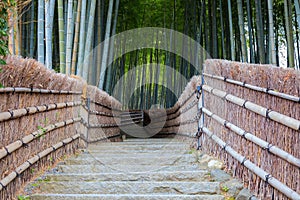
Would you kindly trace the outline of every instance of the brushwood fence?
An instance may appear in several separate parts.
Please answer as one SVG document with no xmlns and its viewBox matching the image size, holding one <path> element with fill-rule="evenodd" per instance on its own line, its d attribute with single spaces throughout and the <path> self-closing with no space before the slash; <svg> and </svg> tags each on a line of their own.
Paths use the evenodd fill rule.
<svg viewBox="0 0 300 200">
<path fill-rule="evenodd" d="M 200 90 L 203 94 L 199 101 L 199 141 L 202 149 L 206 152 L 218 157 L 224 161 L 227 169 L 235 176 L 240 178 L 244 182 L 245 186 L 252 190 L 260 199 L 300 199 L 300 106 L 300 76 L 299 72 L 291 69 L 283 69 L 269 66 L 257 65 L 251 65 L 220 60 L 207 60 L 205 64 L 205 69 L 203 75 L 203 83 Z"/>
<path fill-rule="evenodd" d="M 113 117 L 112 110 L 115 108 L 117 115 L 121 106 L 119 102 L 104 92 L 99 90 L 95 87 L 86 85 L 80 78 L 74 77 L 70 77 L 50 71 L 34 60 L 15 57 L 8 57 L 7 60 L 8 65 L 2 67 L 3 71 L 0 74 L 0 82 L 7 87 L 0 89 L 0 199 L 15 199 L 19 189 L 27 182 L 31 180 L 35 177 L 42 171 L 54 165 L 57 161 L 66 156 L 74 153 L 77 149 L 86 147 L 88 143 L 112 140 L 117 140 L 119 135 L 119 129 Z"/>
<path fill-rule="evenodd" d="M 197 107 L 198 109 L 198 100 L 196 91 L 197 87 L 201 82 L 201 77 L 197 76 L 194 76 L 185 88 L 183 92 L 174 106 L 166 110 L 167 117 L 166 118 L 166 122 L 163 127 L 158 136 L 174 136 L 179 137 L 182 139 L 188 139 L 193 145 L 196 140 L 198 128 L 199 119 L 198 112 Z"/>
</svg>

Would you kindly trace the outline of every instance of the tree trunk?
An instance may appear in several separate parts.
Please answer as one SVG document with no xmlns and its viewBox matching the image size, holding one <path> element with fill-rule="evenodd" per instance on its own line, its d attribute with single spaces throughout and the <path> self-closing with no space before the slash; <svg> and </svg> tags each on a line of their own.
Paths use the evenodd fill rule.
<svg viewBox="0 0 300 200">
<path fill-rule="evenodd" d="M 233 29 L 232 19 L 232 15 L 231 0 L 228 0 L 228 13 L 229 17 L 228 18 L 229 24 L 230 36 L 231 56 L 231 60 L 233 60 L 234 62 L 235 58 L 235 47 L 234 40 L 235 42 L 234 38 Z"/>
<path fill-rule="evenodd" d="M 76 72 L 76 68 L 78 52 L 79 40 L 80 21 L 81 12 L 81 8 L 82 0 L 79 0 L 78 2 L 76 18 L 75 27 L 74 44 L 72 56 L 72 63 L 71 74 L 75 74 Z"/>
<path fill-rule="evenodd" d="M 242 0 L 237 0 L 238 14 L 238 19 L 240 34 L 241 47 L 242 53 L 242 62 L 248 62 L 247 46 L 246 41 L 244 25 L 244 20 L 243 11 Z"/>
<path fill-rule="evenodd" d="M 284 0 L 284 8 L 285 18 L 286 32 L 287 38 L 288 56 L 288 67 L 293 68 L 295 67 L 294 60 L 294 47 L 293 32 L 292 21 L 291 4 L 290 0 Z"/>
<path fill-rule="evenodd" d="M 44 41 L 45 37 L 44 22 L 45 17 L 44 19 L 44 0 L 39 0 L 38 3 L 38 61 L 44 64 L 45 62 Z"/>
<path fill-rule="evenodd" d="M 223 16 L 223 11 L 222 0 L 219 0 L 220 11 L 220 15 L 221 31 L 221 48 L 222 46 L 221 50 L 222 48 L 221 58 L 225 58 L 227 57 L 226 54 L 225 45 L 224 38 L 224 34 L 225 30 L 224 32 Z"/>
<path fill-rule="evenodd" d="M 92 53 L 92 38 L 94 30 L 95 11 L 96 9 L 96 0 L 92 0 L 91 3 L 89 16 L 89 20 L 87 32 L 85 48 L 84 59 L 87 59 L 87 61 L 85 64 L 84 62 L 83 78 L 87 80 L 88 80 L 88 75 L 89 67 L 93 67 L 97 68 L 94 66 L 90 66 L 89 63 L 90 59 L 89 58 L 89 54 Z M 95 80 L 93 79 L 92 78 L 90 83 L 95 85 Z"/>
<path fill-rule="evenodd" d="M 97 6 L 97 34 L 96 43 L 97 49 L 96 47 L 97 55 L 97 67 L 96 78 L 97 82 L 99 81 L 101 68 L 101 63 L 102 49 L 100 43 L 102 42 L 103 22 L 103 18 L 104 14 L 103 13 L 103 9 L 102 9 L 104 6 L 103 0 L 99 0 Z M 112 90 L 111 90 L 109 94 L 111 94 Z M 115 66 L 115 63 L 114 64 Z"/>
<path fill-rule="evenodd" d="M 82 0 L 82 5 L 80 22 L 80 28 L 79 45 L 78 57 L 77 70 L 77 75 L 82 76 L 83 76 L 83 63 L 84 55 L 85 39 L 86 33 L 85 35 L 86 29 L 85 23 L 86 19 L 86 12 L 87 2 L 86 0 Z"/>
<path fill-rule="evenodd" d="M 66 74 L 68 74 L 68 76 L 71 72 L 71 61 L 73 41 L 73 32 L 74 28 L 73 15 L 73 0 L 69 0 L 68 3 L 67 20 L 67 27 L 66 50 Z"/>
<path fill-rule="evenodd" d="M 299 0 L 294 0 L 295 2 L 296 17 L 297 17 L 298 28 L 300 29 L 300 11 Z"/>
<path fill-rule="evenodd" d="M 109 41 L 111 25 L 112 12 L 113 8 L 113 0 L 110 0 L 109 3 L 108 13 L 107 16 L 106 29 L 104 45 L 101 66 L 100 78 L 98 87 L 102 90 L 103 90 L 104 84 L 105 73 L 107 66 L 107 59 L 108 55 Z"/>
<path fill-rule="evenodd" d="M 261 0 L 255 0 L 256 13 L 256 17 L 257 33 L 257 40 L 258 44 L 257 44 L 259 56 L 259 63 L 265 64 L 263 63 L 267 62 L 265 60 L 265 49 L 264 38 L 263 27 L 262 14 L 261 9 L 262 3 L 261 5 Z"/>
<path fill-rule="evenodd" d="M 249 40 L 250 58 L 250 62 L 253 63 L 255 62 L 254 53 L 254 46 L 253 39 L 252 28 L 253 30 L 252 25 L 252 16 L 251 1 L 249 0 L 247 0 L 247 12 L 248 28 Z"/>
<path fill-rule="evenodd" d="M 117 21 L 118 17 L 119 1 L 120 0 L 116 0 L 115 5 L 115 13 L 113 27 L 111 36 L 114 36 L 116 32 Z M 110 89 L 110 85 L 112 74 L 111 66 L 108 66 L 107 71 L 108 69 L 107 74 L 106 87 L 106 91 L 109 91 Z M 114 52 L 114 41 L 112 38 L 110 41 L 109 56 L 108 62 L 109 60 L 110 62 L 113 58 Z"/>
<path fill-rule="evenodd" d="M 65 64 L 66 60 L 65 49 L 65 41 L 64 18 L 63 1 L 64 0 L 58 0 L 58 14 L 59 32 L 59 42 L 60 60 L 60 71 L 61 73 L 65 73 Z"/>
<path fill-rule="evenodd" d="M 29 49 L 30 47 L 29 53 L 30 57 L 32 57 L 33 59 L 34 55 L 35 39 L 34 33 L 35 27 L 35 2 L 33 1 L 30 3 L 32 4 L 31 7 L 31 15 L 30 30 L 30 45 Z"/>
<path fill-rule="evenodd" d="M 216 11 L 217 9 L 216 0 L 210 0 L 208 1 L 212 1 L 211 10 L 211 17 L 209 17 L 213 20 L 211 22 L 212 30 L 212 34 L 211 32 L 212 37 L 211 38 L 212 46 L 211 51 L 212 49 L 212 57 L 214 58 L 218 58 L 218 45 L 217 28 L 217 21 L 216 16 L 217 12 Z"/>
<path fill-rule="evenodd" d="M 268 0 L 268 7 L 269 25 L 269 56 L 270 64 L 276 65 L 276 57 L 275 40 L 274 30 L 273 13 L 273 0 Z"/>
<path fill-rule="evenodd" d="M 52 38 L 54 14 L 55 2 L 55 0 L 49 0 L 44 3 L 46 3 L 45 10 L 45 20 L 46 28 L 45 26 L 46 32 L 46 66 L 48 69 L 52 69 Z"/>
</svg>

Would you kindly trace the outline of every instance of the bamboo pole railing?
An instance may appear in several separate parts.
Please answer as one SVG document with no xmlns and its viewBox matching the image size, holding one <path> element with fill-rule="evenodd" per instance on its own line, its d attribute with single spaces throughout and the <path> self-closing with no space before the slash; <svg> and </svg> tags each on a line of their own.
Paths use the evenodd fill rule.
<svg viewBox="0 0 300 200">
<path fill-rule="evenodd" d="M 278 97 L 288 100 L 300 103 L 300 97 L 295 96 L 279 92 L 272 89 L 260 87 L 249 84 L 245 83 L 247 82 L 236 81 L 238 80 L 229 79 L 225 77 L 213 75 L 205 73 L 202 74 L 206 77 L 207 77 L 226 82 L 236 85 L 246 88 L 256 91 L 261 92 Z"/>
<path fill-rule="evenodd" d="M 300 130 L 300 121 L 291 117 L 282 114 L 277 112 L 261 106 L 241 98 L 235 96 L 218 89 L 211 87 L 207 85 L 203 85 L 202 88 L 206 91 L 220 98 L 228 101 L 239 106 L 251 111 L 264 117 L 277 122 L 283 125 L 298 131 Z"/>
<path fill-rule="evenodd" d="M 107 136 L 91 140 L 86 139 L 84 138 L 80 138 L 80 139 L 89 144 L 91 144 L 104 141 L 117 138 L 121 137 L 121 134 L 117 134 L 112 136 Z"/>
<path fill-rule="evenodd" d="M 194 96 L 194 92 L 191 92 L 193 93 L 189 93 L 191 94 L 184 100 L 180 103 L 175 104 L 176 109 L 172 112 L 167 114 L 170 115 L 176 114 L 180 115 L 180 108 L 181 108 Z"/>
<path fill-rule="evenodd" d="M 80 138 L 80 134 L 77 134 L 60 142 L 48 148 L 32 157 L 19 166 L 12 172 L 0 181 L 0 191 L 2 190 L 16 178 L 34 164 L 44 157 L 55 151 L 63 146 L 68 144 Z"/>
<path fill-rule="evenodd" d="M 65 94 L 76 95 L 81 95 L 83 94 L 82 91 L 73 91 L 55 90 L 42 89 L 32 88 L 14 87 L 9 87 L 5 88 L 1 88 L 0 90 L 0 93 L 31 93 L 48 94 L 62 94 L 67 95 Z"/>
<path fill-rule="evenodd" d="M 300 159 L 299 159 L 285 151 L 270 143 L 257 137 L 252 133 L 248 132 L 237 126 L 229 122 L 205 108 L 202 108 L 202 112 L 208 116 L 209 117 L 213 119 L 221 125 L 229 129 L 237 134 L 242 137 L 254 143 L 259 146 L 266 151 L 278 156 L 279 157 L 293 165 L 300 168 Z"/>
<path fill-rule="evenodd" d="M 7 112 L 0 112 L 0 122 L 25 116 L 27 115 L 39 113 L 62 108 L 79 106 L 81 105 L 81 101 L 73 101 L 75 102 L 56 103 L 46 105 L 34 106 L 20 109 L 5 111 Z"/>
<path fill-rule="evenodd" d="M 93 110 L 90 110 L 85 104 L 83 107 L 89 114 L 94 115 L 103 116 L 107 117 L 120 118 L 120 116 L 118 115 L 106 112 L 97 111 Z"/>
<path fill-rule="evenodd" d="M 244 166 L 252 172 L 258 176 L 267 183 L 268 183 L 273 187 L 291 199 L 300 199 L 300 195 L 296 192 L 284 184 L 267 172 L 260 168 L 244 156 L 243 156 L 237 152 L 226 143 L 218 137 L 207 128 L 205 127 L 201 127 L 202 131 L 210 138 L 221 147 L 222 147 L 222 149 L 228 153 L 235 159 Z"/>
<path fill-rule="evenodd" d="M 44 135 L 56 129 L 62 128 L 74 123 L 82 121 L 80 117 L 71 119 L 61 122 L 56 123 L 42 128 L 26 136 L 21 139 L 14 142 L 4 147 L 0 150 L 0 160 L 12 153 L 23 146 Z"/>
<path fill-rule="evenodd" d="M 102 103 L 95 100 L 89 99 L 89 102 L 94 104 L 98 106 L 100 106 L 107 109 L 113 111 L 120 112 L 123 110 L 116 108 L 114 108 L 108 105 L 106 105 Z M 87 100 L 89 98 L 85 97 L 82 97 L 83 100 Z"/>
</svg>

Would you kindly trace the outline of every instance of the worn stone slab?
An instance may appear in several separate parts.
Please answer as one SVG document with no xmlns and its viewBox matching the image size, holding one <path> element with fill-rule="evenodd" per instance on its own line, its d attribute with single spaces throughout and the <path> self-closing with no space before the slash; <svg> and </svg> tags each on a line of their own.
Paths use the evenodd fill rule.
<svg viewBox="0 0 300 200">
<path fill-rule="evenodd" d="M 99 200 L 97 199 L 106 200 L 196 200 L 194 199 L 201 200 L 225 200 L 224 196 L 218 195 L 146 195 L 128 194 L 112 195 L 90 194 L 63 194 L 65 195 L 59 194 L 37 194 L 31 196 L 31 200 Z"/>
<path fill-rule="evenodd" d="M 160 153 L 166 154 L 170 153 L 171 154 L 178 154 L 187 153 L 191 150 L 185 149 L 187 148 L 168 149 L 167 148 L 161 149 L 145 149 L 140 148 L 138 149 L 130 148 L 132 149 L 120 148 L 115 148 L 99 149 L 93 148 L 95 149 L 81 150 L 82 154 L 86 154 L 91 153 L 95 154 L 96 153 L 99 155 L 119 154 L 131 154 L 136 153 L 141 154 L 145 153 L 146 154 L 162 154 Z"/>
<path fill-rule="evenodd" d="M 190 171 L 202 169 L 207 169 L 203 167 L 201 169 L 197 164 L 189 165 L 164 166 L 156 165 L 158 164 L 152 165 L 136 165 L 133 163 L 130 165 L 116 165 L 104 164 L 99 161 L 99 165 L 61 165 L 57 166 L 58 173 L 95 173 L 116 172 L 140 172 L 171 171 Z"/>
<path fill-rule="evenodd" d="M 119 173 L 114 172 L 112 173 L 81 173 L 55 174 L 51 174 L 47 175 L 46 180 L 51 181 L 86 181 L 90 182 L 92 181 L 96 182 L 103 181 L 187 181 L 185 182 L 192 181 L 203 181 L 207 180 L 208 171 L 204 170 L 198 170 L 196 171 L 173 171 L 151 172 L 141 172 Z"/>
<path fill-rule="evenodd" d="M 111 143 L 108 144 L 104 145 L 103 144 L 99 145 L 88 146 L 88 150 L 100 150 L 104 151 L 109 150 L 119 150 L 117 151 L 124 150 L 171 150 L 185 150 L 190 149 L 186 146 L 174 144 L 156 144 L 134 145 L 128 144 L 118 145 Z"/>
<path fill-rule="evenodd" d="M 156 154 L 158 155 L 149 154 L 145 156 L 143 155 L 132 155 L 130 154 L 126 156 L 114 155 L 116 156 L 100 156 L 96 154 L 89 154 L 91 155 L 80 156 L 76 158 L 72 158 L 65 161 L 65 164 L 73 165 L 76 164 L 99 164 L 99 162 L 108 164 L 113 165 L 128 165 L 133 163 L 137 163 L 140 165 L 153 165 L 151 164 L 156 163 L 159 165 L 173 165 L 184 164 L 195 163 L 196 161 L 196 157 L 192 155 L 189 154 L 185 155 L 162 155 Z"/>
<path fill-rule="evenodd" d="M 220 191 L 220 184 L 217 182 L 158 182 L 150 181 L 152 182 L 138 181 L 116 181 L 84 182 L 77 181 L 73 182 L 56 182 L 50 181 L 40 183 L 39 188 L 40 192 L 67 194 L 106 194 L 182 194 L 189 195 L 212 194 L 218 194 Z"/>
</svg>

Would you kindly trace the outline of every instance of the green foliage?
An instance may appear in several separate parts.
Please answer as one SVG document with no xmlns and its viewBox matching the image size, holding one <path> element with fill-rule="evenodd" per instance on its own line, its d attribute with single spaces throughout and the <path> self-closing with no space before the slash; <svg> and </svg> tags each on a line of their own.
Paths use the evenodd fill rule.
<svg viewBox="0 0 300 200">
<path fill-rule="evenodd" d="M 39 183 L 32 183 L 31 186 L 34 187 L 38 187 L 39 185 Z"/>
<path fill-rule="evenodd" d="M 230 189 L 226 186 L 224 186 L 221 188 L 223 192 L 228 192 L 229 190 Z"/>
<path fill-rule="evenodd" d="M 32 175 L 35 171 L 35 169 L 33 167 L 31 170 L 30 168 L 30 172 Z"/>
<path fill-rule="evenodd" d="M 18 200 L 30 200 L 30 197 L 28 196 L 19 195 L 18 198 Z"/>
<path fill-rule="evenodd" d="M 1 66 L 2 65 L 6 65 L 6 63 L 4 59 L 3 58 L 9 53 L 8 48 L 8 30 L 9 32 L 8 23 L 8 9 L 9 9 L 14 6 L 16 6 L 16 0 L 1 0 L 0 3 L 0 73 L 2 69 Z M 3 86 L 0 82 L 0 88 L 3 88 Z"/>
<path fill-rule="evenodd" d="M 46 183 L 51 181 L 49 177 L 46 177 L 42 179 L 37 180 L 40 182 L 46 182 Z"/>
<path fill-rule="evenodd" d="M 43 136 L 44 138 L 44 135 L 47 131 L 48 130 L 41 126 L 38 126 L 38 130 L 39 130 L 43 131 L 37 135 L 37 138 L 39 138 Z"/>
<path fill-rule="evenodd" d="M 55 118 L 57 122 L 58 121 L 60 117 L 61 113 L 60 112 L 56 112 L 55 114 Z"/>
</svg>

